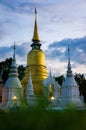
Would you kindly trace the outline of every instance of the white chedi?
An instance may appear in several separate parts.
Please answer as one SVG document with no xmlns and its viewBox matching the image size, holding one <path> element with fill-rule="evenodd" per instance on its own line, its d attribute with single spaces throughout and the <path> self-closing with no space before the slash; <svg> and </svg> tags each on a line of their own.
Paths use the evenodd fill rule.
<svg viewBox="0 0 86 130">
<path fill-rule="evenodd" d="M 26 100 L 29 107 L 37 106 L 36 105 L 36 101 L 37 103 L 36 96 L 34 94 L 33 84 L 32 81 L 31 72 L 29 73 L 28 82 L 26 94 Z"/>
<path fill-rule="evenodd" d="M 32 83 L 31 72 L 29 75 L 28 81 L 27 92 L 26 91 L 27 101 L 29 97 L 34 95 L 33 84 Z"/>
<path fill-rule="evenodd" d="M 83 101 L 80 100 L 79 88 L 76 82 L 72 73 L 70 61 L 70 50 L 68 46 L 68 61 L 67 72 L 65 80 L 62 86 L 62 93 L 61 106 L 66 107 L 70 105 L 73 105 L 77 107 L 83 107 L 84 105 Z"/>
<path fill-rule="evenodd" d="M 3 92 L 3 108 L 7 108 L 5 107 L 9 108 L 12 107 L 16 105 L 16 106 L 20 106 L 22 99 L 23 94 L 22 87 L 21 83 L 18 77 L 17 66 L 16 66 L 15 51 L 15 43 L 14 45 L 14 53 L 11 66 L 8 79 L 7 80 L 4 87 Z"/>
</svg>

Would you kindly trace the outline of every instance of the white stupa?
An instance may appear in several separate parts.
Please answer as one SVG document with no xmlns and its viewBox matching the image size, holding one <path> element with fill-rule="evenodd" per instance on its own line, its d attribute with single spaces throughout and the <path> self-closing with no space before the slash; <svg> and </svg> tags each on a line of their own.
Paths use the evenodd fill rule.
<svg viewBox="0 0 86 130">
<path fill-rule="evenodd" d="M 15 43 L 14 46 L 14 52 L 11 66 L 8 79 L 7 80 L 4 87 L 3 94 L 3 105 L 4 109 L 7 108 L 9 108 L 15 106 L 20 106 L 21 102 L 22 102 L 22 98 L 23 94 L 21 83 L 18 77 L 17 67 L 16 64 L 15 51 L 16 47 L 15 49 Z"/>
<path fill-rule="evenodd" d="M 83 101 L 80 100 L 79 92 L 79 88 L 76 82 L 72 73 L 70 59 L 70 50 L 68 46 L 68 62 L 67 71 L 66 78 L 62 86 L 62 93 L 61 106 L 66 107 L 70 105 L 73 105 L 79 107 L 83 107 L 84 105 Z"/>
<path fill-rule="evenodd" d="M 33 86 L 32 82 L 31 73 L 29 75 L 28 85 L 27 90 L 27 98 L 28 100 L 29 96 L 33 96 L 34 94 Z"/>
<path fill-rule="evenodd" d="M 34 95 L 34 91 L 33 86 L 31 73 L 29 73 L 28 82 L 28 84 L 26 94 L 26 98 L 27 104 L 29 107 L 33 107 L 38 105 L 38 103 L 39 97 L 38 97 Z M 31 71 L 31 70 L 30 69 L 30 71 Z"/>
</svg>

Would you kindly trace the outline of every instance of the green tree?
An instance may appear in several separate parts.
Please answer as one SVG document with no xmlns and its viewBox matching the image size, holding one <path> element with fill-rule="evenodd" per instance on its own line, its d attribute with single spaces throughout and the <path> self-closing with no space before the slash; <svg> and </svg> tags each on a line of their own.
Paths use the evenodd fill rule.
<svg viewBox="0 0 86 130">
<path fill-rule="evenodd" d="M 4 61 L 0 62 L 0 74 L 2 71 L 2 78 L 4 83 L 5 83 L 8 77 L 10 68 L 11 67 L 12 59 L 12 58 L 8 58 Z M 23 65 L 19 65 L 21 66 L 18 66 L 18 74 L 20 75 L 18 75 L 20 80 L 22 80 L 24 75 L 25 67 Z"/>
<path fill-rule="evenodd" d="M 19 76 L 18 76 L 20 80 L 22 80 L 24 76 L 25 67 L 23 65 L 19 65 L 21 66 L 18 66 L 18 72 Z"/>
<path fill-rule="evenodd" d="M 80 96 L 83 95 L 85 103 L 86 103 L 86 80 L 84 75 L 82 74 L 75 74 L 74 77 L 79 87 L 80 95 Z"/>
<path fill-rule="evenodd" d="M 58 77 L 55 77 L 55 80 L 58 81 L 59 84 L 62 85 L 64 80 L 65 79 L 63 75 L 62 75 Z"/>
<path fill-rule="evenodd" d="M 12 58 L 8 58 L 4 61 L 0 62 L 0 72 L 2 72 L 2 77 L 4 82 L 7 80 L 9 72 L 9 70 L 11 66 Z"/>
</svg>

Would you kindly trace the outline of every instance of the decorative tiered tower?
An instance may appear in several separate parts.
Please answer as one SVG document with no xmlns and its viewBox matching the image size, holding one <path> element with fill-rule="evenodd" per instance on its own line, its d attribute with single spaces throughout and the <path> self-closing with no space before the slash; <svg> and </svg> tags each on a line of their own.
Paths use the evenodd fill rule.
<svg viewBox="0 0 86 130">
<path fill-rule="evenodd" d="M 43 88 L 42 81 L 46 79 L 47 77 L 47 72 L 45 64 L 45 57 L 44 53 L 41 49 L 41 46 L 39 37 L 38 33 L 37 20 L 37 12 L 35 8 L 35 19 L 34 32 L 32 40 L 33 43 L 31 44 L 32 50 L 28 53 L 27 58 L 27 67 L 26 67 L 24 79 L 22 80 L 22 84 L 24 88 L 24 92 L 25 92 L 24 94 L 26 95 L 26 91 L 28 83 L 28 79 L 30 71 L 30 67 L 31 68 L 31 72 L 32 82 L 35 96 L 36 95 L 43 95 Z"/>
<path fill-rule="evenodd" d="M 39 97 L 40 96 L 35 96 L 34 93 L 33 84 L 32 83 L 32 79 L 31 72 L 29 73 L 28 84 L 26 92 L 26 96 L 27 106 L 32 107 L 36 106 L 35 107 L 38 105 Z"/>
<path fill-rule="evenodd" d="M 14 52 L 11 66 L 9 76 L 5 84 L 3 91 L 3 101 L 2 105 L 3 109 L 8 108 L 15 107 L 15 105 L 18 106 L 20 106 L 22 99 L 23 93 L 21 83 L 19 79 L 18 78 L 18 74 L 16 65 L 15 50 L 15 43 L 14 46 Z"/>
<path fill-rule="evenodd" d="M 70 59 L 70 49 L 68 46 L 68 62 L 67 71 L 66 78 L 62 86 L 62 96 L 61 105 L 64 107 L 68 107 L 66 106 L 73 105 L 79 107 L 83 107 L 84 106 L 83 101 L 80 100 L 79 92 L 79 88 L 76 82 L 72 73 Z"/>
<path fill-rule="evenodd" d="M 34 93 L 32 81 L 31 74 L 30 72 L 28 80 L 28 84 L 26 94 L 27 104 L 30 106 L 34 104 Z"/>
<path fill-rule="evenodd" d="M 29 78 L 28 83 L 27 90 L 26 94 L 27 92 L 27 97 L 35 95 L 34 94 L 34 93 L 32 81 L 31 74 L 29 74 Z"/>
</svg>

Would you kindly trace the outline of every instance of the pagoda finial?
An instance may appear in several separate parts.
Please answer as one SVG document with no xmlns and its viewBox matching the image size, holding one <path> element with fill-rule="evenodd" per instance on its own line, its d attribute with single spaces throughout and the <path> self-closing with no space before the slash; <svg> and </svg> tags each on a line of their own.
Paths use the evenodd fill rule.
<svg viewBox="0 0 86 130">
<path fill-rule="evenodd" d="M 17 67 L 16 63 L 15 52 L 16 46 L 14 41 L 13 51 L 14 50 L 12 61 L 10 71 L 9 76 L 12 77 L 10 76 L 18 77 Z"/>
<path fill-rule="evenodd" d="M 70 63 L 70 49 L 68 45 L 68 63 Z"/>
<path fill-rule="evenodd" d="M 29 96 L 34 95 L 33 85 L 32 82 L 31 69 L 30 67 L 29 77 L 27 89 L 27 99 L 28 97 Z"/>
<path fill-rule="evenodd" d="M 35 6 L 35 14 L 37 14 L 37 11 Z"/>
<path fill-rule="evenodd" d="M 70 60 L 70 47 L 68 45 L 68 63 L 67 70 L 68 68 L 67 72 L 67 76 L 70 77 L 72 76 L 72 73 Z"/>
<path fill-rule="evenodd" d="M 15 52 L 16 46 L 14 41 L 14 48 L 13 46 L 14 51 L 13 60 L 15 60 Z"/>
<path fill-rule="evenodd" d="M 34 32 L 32 40 L 33 42 L 36 41 L 40 42 L 40 39 L 38 33 L 37 20 L 37 11 L 35 7 L 35 21 L 34 28 Z"/>
</svg>

